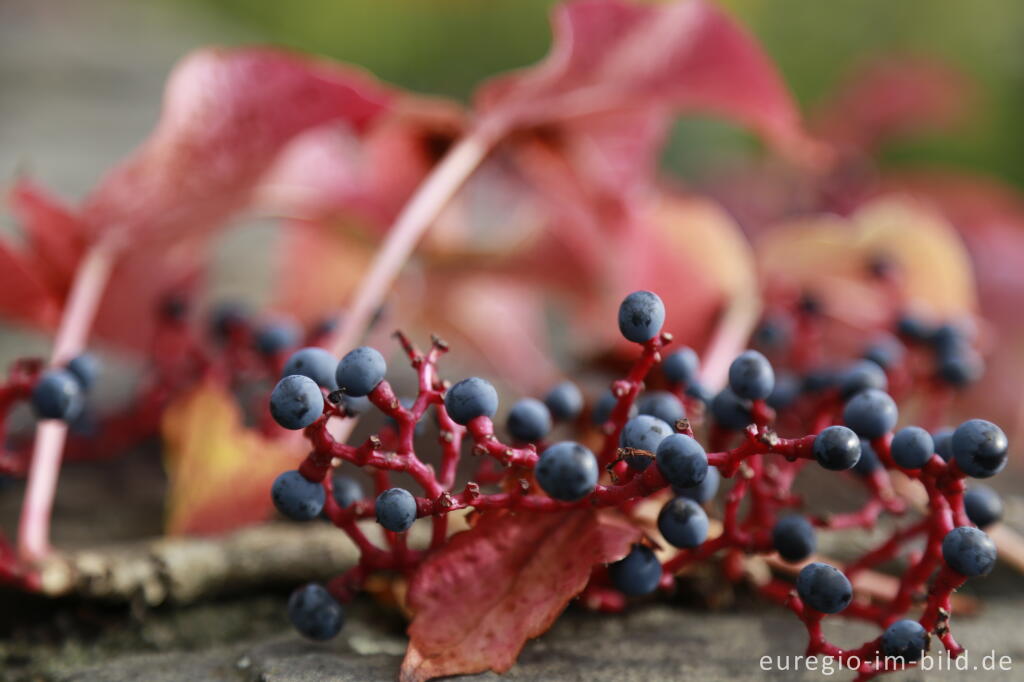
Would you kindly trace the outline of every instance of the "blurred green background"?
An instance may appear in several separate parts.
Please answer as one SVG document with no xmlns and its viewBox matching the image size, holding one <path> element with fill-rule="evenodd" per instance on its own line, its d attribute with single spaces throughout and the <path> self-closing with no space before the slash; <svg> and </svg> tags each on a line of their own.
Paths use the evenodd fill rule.
<svg viewBox="0 0 1024 682">
<path fill-rule="evenodd" d="M 775 60 L 801 104 L 808 108 L 830 91 L 851 66 L 875 54 L 898 53 L 938 57 L 957 68 L 976 84 L 978 99 L 971 119 L 957 130 L 906 141 L 886 149 L 882 160 L 887 164 L 934 163 L 987 172 L 1024 185 L 1024 74 L 1024 3 L 1015 0 L 724 0 L 722 4 L 742 20 Z M 468 99 L 476 83 L 495 72 L 528 64 L 542 57 L 549 45 L 548 0 L 295 0 L 285 3 L 256 0 L 187 0 L 215 13 L 260 40 L 310 51 L 364 66 L 385 80 L 414 90 Z M 688 119 L 677 126 L 665 158 L 667 167 L 686 178 L 698 175 L 716 159 L 742 153 L 752 145 L 748 137 L 723 123 Z"/>
</svg>

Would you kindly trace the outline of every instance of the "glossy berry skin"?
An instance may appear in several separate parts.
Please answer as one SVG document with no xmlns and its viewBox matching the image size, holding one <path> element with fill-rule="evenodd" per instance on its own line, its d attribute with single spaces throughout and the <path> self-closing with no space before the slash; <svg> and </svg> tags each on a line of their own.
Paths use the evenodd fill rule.
<svg viewBox="0 0 1024 682">
<path fill-rule="evenodd" d="M 664 476 L 674 487 L 689 488 L 700 485 L 705 479 L 708 474 L 708 462 L 706 454 L 702 446 L 693 438 L 684 434 L 677 433 L 668 436 L 662 440 L 656 451 L 656 460 L 658 468 Z"/>
<path fill-rule="evenodd" d="M 750 402 L 739 397 L 730 388 L 725 388 L 712 399 L 710 406 L 711 413 L 716 423 L 724 428 L 735 431 L 742 431 L 753 421 Z"/>
<path fill-rule="evenodd" d="M 1006 466 L 1007 460 L 1008 441 L 1002 430 L 993 423 L 979 419 L 971 419 L 958 426 L 952 436 L 951 445 L 953 456 L 959 468 L 970 476 L 977 478 L 988 478 L 998 473 Z"/>
<path fill-rule="evenodd" d="M 548 409 L 552 418 L 556 421 L 574 421 L 582 411 L 584 402 L 580 389 L 572 381 L 564 381 L 552 388 L 544 398 L 544 402 Z"/>
<path fill-rule="evenodd" d="M 898 658 L 907 663 L 919 661 L 929 645 L 930 635 L 917 621 L 906 619 L 892 623 L 884 632 L 881 639 L 882 654 L 887 657 Z"/>
<path fill-rule="evenodd" d="M 894 401 L 888 394 L 876 389 L 867 389 L 855 395 L 846 403 L 843 413 L 843 422 L 863 439 L 872 440 L 883 436 L 894 428 L 898 419 L 898 409 Z"/>
<path fill-rule="evenodd" d="M 350 477 L 335 473 L 332 479 L 332 496 L 339 507 L 344 508 L 348 507 L 364 498 L 364 493 L 359 483 Z"/>
<path fill-rule="evenodd" d="M 72 420 L 80 414 L 84 404 L 84 399 L 80 383 L 70 371 L 56 368 L 44 371 L 33 388 L 31 396 L 31 403 L 35 413 L 40 419 L 59 419 L 67 421 Z"/>
<path fill-rule="evenodd" d="M 754 350 L 747 350 L 740 354 L 731 364 L 729 370 L 729 386 L 733 393 L 742 399 L 753 400 L 764 400 L 771 394 L 775 380 L 774 371 L 770 363 L 765 356 Z"/>
<path fill-rule="evenodd" d="M 587 447 L 572 441 L 562 441 L 551 446 L 544 450 L 537 462 L 535 474 L 538 485 L 553 499 L 569 502 L 580 500 L 590 494 L 596 487 L 600 473 L 596 457 Z"/>
<path fill-rule="evenodd" d="M 657 522 L 659 530 L 666 541 L 675 547 L 685 549 L 699 546 L 706 540 L 708 533 L 708 518 L 703 508 L 693 500 L 682 497 L 676 497 L 666 503 L 659 514 Z"/>
<path fill-rule="evenodd" d="M 594 407 L 591 415 L 592 423 L 596 426 L 600 426 L 606 423 L 610 417 L 612 412 L 616 405 L 618 400 L 612 391 L 609 389 L 602 393 Z M 635 403 L 629 408 L 628 418 L 634 418 L 638 413 L 638 409 Z"/>
<path fill-rule="evenodd" d="M 615 588 L 628 596 L 640 596 L 652 593 L 656 590 L 660 582 L 662 574 L 662 568 L 653 551 L 644 545 L 635 544 L 628 555 L 621 560 L 608 565 L 609 576 Z"/>
<path fill-rule="evenodd" d="M 533 398 L 525 398 L 514 404 L 508 415 L 507 422 L 507 430 L 515 440 L 525 443 L 536 442 L 547 436 L 552 427 L 551 415 L 546 405 L 542 402 Z"/>
<path fill-rule="evenodd" d="M 890 450 L 893 459 L 898 466 L 907 469 L 918 469 L 924 466 L 935 453 L 936 446 L 932 437 L 925 429 L 915 426 L 908 426 L 897 432 L 893 438 Z"/>
<path fill-rule="evenodd" d="M 621 447 L 645 451 L 653 455 L 662 441 L 674 432 L 672 428 L 660 419 L 647 415 L 641 414 L 629 420 L 625 425 L 621 433 L 620 442 Z M 636 470 L 644 470 L 651 462 L 653 458 L 640 455 L 626 455 L 624 458 L 629 466 Z"/>
<path fill-rule="evenodd" d="M 713 499 L 717 493 L 720 483 L 721 477 L 716 467 L 709 466 L 706 475 L 701 483 L 696 486 L 688 487 L 672 486 L 673 492 L 678 496 L 682 496 L 693 500 L 699 504 L 704 504 Z"/>
<path fill-rule="evenodd" d="M 482 416 L 493 417 L 498 407 L 498 395 L 493 386 L 485 380 L 477 377 L 470 377 L 455 384 L 445 394 L 444 403 L 449 416 L 457 423 L 464 426 L 474 419 Z"/>
<path fill-rule="evenodd" d="M 387 365 L 382 355 L 376 350 L 370 347 L 364 346 L 355 349 L 346 354 L 337 365 L 335 377 L 338 388 L 348 395 L 358 397 L 365 396 L 372 392 L 385 377 L 387 370 Z"/>
<path fill-rule="evenodd" d="M 324 406 L 323 394 L 315 382 L 308 377 L 299 375 L 289 375 L 280 380 L 272 391 L 270 399 L 270 412 L 275 421 L 281 426 L 287 429 L 296 430 L 304 428 L 315 422 L 323 414 Z"/>
<path fill-rule="evenodd" d="M 835 471 L 847 470 L 856 465 L 861 456 L 861 442 L 856 433 L 846 427 L 836 425 L 828 427 L 816 436 L 813 445 L 813 454 L 821 466 L 827 469 Z"/>
<path fill-rule="evenodd" d="M 982 531 L 976 528 L 964 526 L 952 529 L 944 538 L 942 544 L 942 555 L 947 565 L 953 570 L 967 577 L 973 577 L 985 575 L 991 572 L 997 557 L 997 550 L 992 540 Z"/>
<path fill-rule="evenodd" d="M 400 533 L 408 530 L 413 524 L 417 516 L 417 506 L 415 498 L 410 492 L 402 488 L 391 488 L 384 491 L 376 498 L 375 509 L 377 522 L 387 530 Z"/>
<path fill-rule="evenodd" d="M 78 382 L 83 391 L 89 391 L 95 383 L 101 370 L 101 364 L 98 358 L 93 354 L 86 352 L 78 355 L 68 362 L 66 368 L 74 377 Z"/>
<path fill-rule="evenodd" d="M 946 427 L 932 434 L 935 447 L 935 453 L 939 455 L 944 461 L 949 462 L 953 458 L 952 441 L 952 436 L 955 429 Z"/>
<path fill-rule="evenodd" d="M 852 600 L 853 592 L 851 583 L 843 573 L 833 566 L 820 562 L 814 562 L 806 566 L 800 571 L 796 583 L 797 592 L 805 604 L 811 608 L 822 613 L 831 614 L 837 613 L 845 609 Z"/>
<path fill-rule="evenodd" d="M 296 521 L 308 521 L 317 517 L 323 508 L 327 496 L 321 483 L 309 481 L 297 470 L 285 471 L 277 477 L 272 485 L 271 492 L 272 501 L 279 512 L 286 517 Z"/>
<path fill-rule="evenodd" d="M 1003 513 L 1003 504 L 999 495 L 989 487 L 980 484 L 971 486 L 965 493 L 963 500 L 966 513 L 971 522 L 981 529 L 985 528 L 1001 520 Z"/>
<path fill-rule="evenodd" d="M 660 332 L 665 320 L 665 308 L 661 299 L 654 293 L 647 291 L 637 291 L 628 295 L 619 306 L 618 321 L 620 331 L 627 340 L 637 343 L 644 343 L 654 338 Z"/>
<path fill-rule="evenodd" d="M 330 391 L 338 390 L 338 386 L 335 374 L 339 361 L 333 354 L 323 348 L 315 347 L 307 347 L 295 351 L 288 359 L 283 367 L 282 376 L 299 375 L 308 377 L 318 385 Z"/>
<path fill-rule="evenodd" d="M 839 383 L 840 398 L 847 400 L 863 390 L 874 389 L 885 391 L 888 387 L 888 380 L 884 370 L 876 363 L 870 360 L 862 360 L 855 363 L 844 371 L 840 376 Z"/>
<path fill-rule="evenodd" d="M 257 350 L 264 355 L 274 355 L 295 347 L 301 340 L 301 330 L 293 320 L 283 319 L 271 322 L 260 327 L 256 333 L 254 342 Z"/>
<path fill-rule="evenodd" d="M 653 391 L 642 394 L 637 403 L 638 412 L 642 415 L 649 415 L 661 420 L 672 427 L 679 421 L 685 418 L 685 408 L 679 399 L 671 393 L 666 391 Z"/>
<path fill-rule="evenodd" d="M 697 354 L 691 347 L 681 347 L 665 357 L 662 363 L 662 371 L 668 381 L 673 384 L 687 387 L 696 381 L 699 369 L 699 359 Z"/>
<path fill-rule="evenodd" d="M 800 562 L 810 556 L 817 548 L 817 539 L 815 530 L 811 523 L 804 517 L 799 515 L 791 515 L 779 519 L 773 528 L 772 535 L 773 547 L 786 562 Z"/>
<path fill-rule="evenodd" d="M 338 634 L 344 624 L 344 611 L 342 605 L 330 595 L 326 588 L 318 584 L 311 583 L 295 589 L 289 598 L 287 608 L 288 616 L 293 626 L 299 633 L 308 638 L 319 641 L 329 640 Z"/>
</svg>

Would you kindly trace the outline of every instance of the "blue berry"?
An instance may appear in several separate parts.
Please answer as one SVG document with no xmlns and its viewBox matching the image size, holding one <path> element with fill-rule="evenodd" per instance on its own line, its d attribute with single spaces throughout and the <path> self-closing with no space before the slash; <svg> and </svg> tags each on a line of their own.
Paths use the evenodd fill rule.
<svg viewBox="0 0 1024 682">
<path fill-rule="evenodd" d="M 717 493 L 720 483 L 720 475 L 716 467 L 709 466 L 706 475 L 701 483 L 695 486 L 689 487 L 672 486 L 673 492 L 678 496 L 682 496 L 693 500 L 699 504 L 704 504 L 714 498 Z"/>
<path fill-rule="evenodd" d="M 944 461 L 949 462 L 953 458 L 952 439 L 954 429 L 950 427 L 946 427 L 932 434 L 933 439 L 935 446 L 935 453 L 939 455 Z"/>
<path fill-rule="evenodd" d="M 493 386 L 485 380 L 477 377 L 471 377 L 458 382 L 447 391 L 444 400 L 446 410 L 453 421 L 464 426 L 474 419 L 483 416 L 490 418 L 496 413 L 498 406 L 498 395 Z"/>
<path fill-rule="evenodd" d="M 956 324 L 947 322 L 940 325 L 934 329 L 927 340 L 939 354 L 944 354 L 953 350 L 957 347 L 966 342 L 966 336 L 963 332 Z"/>
<path fill-rule="evenodd" d="M 507 422 L 507 429 L 514 439 L 520 442 L 527 443 L 536 442 L 547 436 L 552 427 L 551 415 L 546 405 L 542 402 L 533 398 L 525 398 L 514 404 L 508 415 Z"/>
<path fill-rule="evenodd" d="M 898 419 L 898 409 L 894 401 L 888 394 L 876 389 L 867 389 L 855 395 L 846 403 L 843 413 L 844 423 L 861 437 L 867 440 L 873 440 L 883 436 L 894 428 Z"/>
<path fill-rule="evenodd" d="M 322 391 L 313 380 L 308 377 L 299 375 L 289 375 L 280 380 L 271 393 L 270 402 L 271 415 L 278 424 L 287 429 L 296 430 L 304 428 L 315 422 L 323 414 L 324 402 Z"/>
<path fill-rule="evenodd" d="M 782 410 L 793 404 L 799 396 L 801 391 L 801 383 L 793 374 L 778 374 L 772 392 L 766 400 L 767 404 L 775 410 Z"/>
<path fill-rule="evenodd" d="M 98 358 L 91 353 L 86 352 L 80 354 L 67 363 L 66 369 L 75 377 L 84 392 L 91 389 L 95 382 L 100 372 L 101 364 Z"/>
<path fill-rule="evenodd" d="M 880 365 L 870 360 L 862 360 L 855 363 L 844 371 L 841 375 L 839 381 L 840 398 L 847 400 L 862 391 L 868 389 L 887 390 L 888 382 L 885 372 Z"/>
<path fill-rule="evenodd" d="M 838 613 L 846 608 L 852 600 L 853 593 L 851 584 L 847 577 L 839 570 L 831 565 L 819 562 L 815 562 L 807 565 L 800 571 L 796 583 L 797 592 L 805 604 L 811 608 L 823 613 L 830 614 Z"/>
<path fill-rule="evenodd" d="M 341 405 L 344 411 L 347 416 L 359 416 L 365 414 L 373 406 L 371 401 L 366 396 L 357 397 L 346 395 L 342 395 L 341 401 Z"/>
<path fill-rule="evenodd" d="M 1000 496 L 993 490 L 985 485 L 973 485 L 965 492 L 963 500 L 966 513 L 971 522 L 981 529 L 1001 520 L 1003 513 L 1003 506 Z"/>
<path fill-rule="evenodd" d="M 923 467 L 935 454 L 936 446 L 932 437 L 925 429 L 915 426 L 907 426 L 896 433 L 891 443 L 891 455 L 896 464 L 905 469 L 917 469 Z"/>
<path fill-rule="evenodd" d="M 708 533 L 708 518 L 703 508 L 693 500 L 682 497 L 676 497 L 666 503 L 659 514 L 657 522 L 659 530 L 667 542 L 678 548 L 691 548 L 699 546 L 706 540 Z"/>
<path fill-rule="evenodd" d="M 672 428 L 661 420 L 651 416 L 641 414 L 631 419 L 625 424 L 620 437 L 620 447 L 644 451 L 653 455 L 662 441 L 673 432 Z M 652 457 L 637 454 L 624 456 L 628 465 L 635 470 L 644 470 L 652 462 Z"/>
<path fill-rule="evenodd" d="M 257 350 L 264 355 L 274 355 L 295 347 L 301 340 L 301 331 L 299 327 L 293 320 L 282 318 L 268 323 L 260 327 L 256 333 L 254 343 Z"/>
<path fill-rule="evenodd" d="M 616 588 L 627 596 L 639 596 L 649 594 L 656 590 L 660 582 L 662 574 L 662 568 L 653 551 L 644 545 L 635 544 L 628 555 L 621 560 L 613 563 L 608 566 L 609 577 Z"/>
<path fill-rule="evenodd" d="M 954 458 L 959 468 L 970 476 L 977 478 L 988 478 L 998 473 L 1006 466 L 1007 460 L 1008 441 L 1002 430 L 993 423 L 979 419 L 971 419 L 958 426 L 952 436 L 951 445 Z"/>
<path fill-rule="evenodd" d="M 877 338 L 868 345 L 863 354 L 863 358 L 875 363 L 884 370 L 889 370 L 900 364 L 905 357 L 906 349 L 898 339 L 888 334 Z"/>
<path fill-rule="evenodd" d="M 283 367 L 282 376 L 297 375 L 306 376 L 322 387 L 330 391 L 334 391 L 338 389 L 335 373 L 339 361 L 333 354 L 323 348 L 313 347 L 305 347 L 294 352 L 288 359 Z"/>
<path fill-rule="evenodd" d="M 619 328 L 622 334 L 627 340 L 638 343 L 644 343 L 657 336 L 663 325 L 665 318 L 665 308 L 661 299 L 654 293 L 647 291 L 637 291 L 628 295 L 620 305 L 618 317 Z"/>
<path fill-rule="evenodd" d="M 637 402 L 638 414 L 652 416 L 672 426 L 686 417 L 684 406 L 676 396 L 667 391 L 651 391 L 643 394 Z"/>
<path fill-rule="evenodd" d="M 601 426 L 607 422 L 618 401 L 618 399 L 609 388 L 602 394 L 593 408 L 592 417 L 592 421 L 595 426 Z M 637 405 L 631 404 L 628 414 L 628 418 L 634 418 L 638 413 Z"/>
<path fill-rule="evenodd" d="M 899 320 L 897 324 L 898 333 L 908 339 L 915 341 L 926 341 L 933 335 L 934 329 L 925 321 L 911 315 L 904 315 Z"/>
<path fill-rule="evenodd" d="M 693 399 L 698 400 L 705 405 L 709 405 L 711 403 L 715 396 L 707 387 L 702 384 L 695 382 L 688 384 L 685 390 L 685 394 Z"/>
<path fill-rule="evenodd" d="M 843 426 L 830 426 L 817 435 L 813 444 L 813 454 L 821 466 L 827 469 L 836 471 L 847 470 L 856 465 L 861 456 L 861 441 L 851 429 Z"/>
<path fill-rule="evenodd" d="M 597 484 L 600 472 L 596 458 L 592 452 L 581 444 L 570 441 L 563 441 L 546 448 L 538 460 L 535 469 L 535 475 L 538 485 L 551 497 L 557 500 L 572 502 L 579 500 L 593 492 Z"/>
<path fill-rule="evenodd" d="M 339 507 L 345 508 L 363 499 L 364 495 L 362 488 L 357 481 L 347 476 L 335 472 L 332 478 L 332 494 Z"/>
<path fill-rule="evenodd" d="M 663 439 L 657 448 L 656 455 L 657 466 L 666 479 L 675 487 L 684 488 L 692 488 L 701 484 L 708 474 L 708 462 L 706 454 L 702 446 L 693 438 L 684 434 L 671 434 Z"/>
<path fill-rule="evenodd" d="M 224 302 L 217 306 L 211 314 L 211 328 L 214 336 L 221 340 L 225 340 L 233 334 L 249 326 L 250 314 L 248 308 L 243 304 L 236 302 Z"/>
<path fill-rule="evenodd" d="M 343 626 L 345 620 L 343 607 L 329 593 L 322 585 L 310 583 L 296 589 L 289 598 L 287 608 L 289 618 L 293 626 L 302 635 L 313 640 L 324 641 L 335 637 Z"/>
<path fill-rule="evenodd" d="M 317 482 L 309 481 L 297 470 L 285 471 L 277 477 L 272 485 L 271 495 L 274 505 L 281 514 L 293 520 L 300 521 L 306 521 L 316 518 L 323 508 L 326 497 L 323 486 Z"/>
<path fill-rule="evenodd" d="M 834 369 L 826 367 L 820 367 L 809 371 L 804 375 L 801 388 L 804 393 L 819 393 L 830 389 L 836 386 L 841 376 Z"/>
<path fill-rule="evenodd" d="M 739 397 L 730 388 L 725 388 L 714 397 L 710 404 L 711 414 L 718 425 L 733 431 L 742 431 L 753 421 L 750 402 Z"/>
<path fill-rule="evenodd" d="M 955 387 L 961 388 L 979 380 L 984 373 L 984 362 L 979 354 L 974 349 L 967 346 L 957 347 L 939 354 L 937 374 L 942 380 Z"/>
<path fill-rule="evenodd" d="M 355 349 L 346 354 L 337 365 L 335 377 L 338 388 L 347 394 L 356 397 L 365 396 L 372 392 L 385 377 L 387 370 L 387 365 L 382 355 L 376 350 L 370 347 L 364 346 Z"/>
<path fill-rule="evenodd" d="M 755 350 L 747 350 L 738 356 L 731 364 L 729 370 L 729 387 L 739 398 L 751 400 L 764 400 L 771 394 L 775 380 L 773 368 L 765 356 Z"/>
<path fill-rule="evenodd" d="M 81 411 L 84 405 L 84 400 L 80 383 L 71 372 L 65 369 L 49 369 L 42 373 L 32 391 L 31 402 L 37 416 L 42 419 L 60 419 L 71 422 Z"/>
<path fill-rule="evenodd" d="M 376 498 L 375 507 L 377 522 L 386 529 L 395 532 L 404 532 L 412 526 L 417 517 L 417 505 L 415 497 L 408 491 L 402 488 L 391 488 L 384 491 Z"/>
<path fill-rule="evenodd" d="M 688 386 L 696 382 L 699 369 L 699 359 L 697 354 L 692 348 L 682 347 L 665 357 L 662 364 L 662 370 L 666 378 L 670 383 L 683 386 Z"/>
<path fill-rule="evenodd" d="M 755 345 L 760 348 L 769 351 L 781 350 L 787 346 L 792 336 L 793 326 L 791 321 L 788 317 L 778 316 L 774 316 L 764 319 L 753 332 L 753 340 Z"/>
<path fill-rule="evenodd" d="M 876 471 L 882 466 L 881 462 L 876 452 L 869 442 L 861 440 L 861 455 L 852 469 L 853 472 L 863 477 L 868 477 Z"/>
<path fill-rule="evenodd" d="M 557 421 L 573 421 L 578 417 L 583 407 L 583 397 L 578 387 L 570 381 L 564 381 L 552 388 L 545 397 L 544 402 L 550 412 L 552 418 Z"/>
<path fill-rule="evenodd" d="M 817 548 L 817 539 L 815 530 L 811 523 L 804 517 L 799 515 L 791 515 L 779 519 L 773 528 L 772 535 L 773 547 L 785 561 L 796 563 L 808 558 Z"/>
<path fill-rule="evenodd" d="M 946 563 L 950 568 L 964 576 L 971 577 L 986 575 L 991 572 L 997 557 L 997 551 L 994 543 L 984 532 L 976 528 L 964 526 L 952 529 L 944 538 L 942 544 L 942 554 Z"/>
<path fill-rule="evenodd" d="M 893 622 L 884 632 L 881 641 L 882 652 L 884 656 L 898 659 L 902 662 L 910 663 L 920 660 L 924 652 L 928 648 L 930 641 L 930 635 L 919 622 L 908 619 Z"/>
</svg>

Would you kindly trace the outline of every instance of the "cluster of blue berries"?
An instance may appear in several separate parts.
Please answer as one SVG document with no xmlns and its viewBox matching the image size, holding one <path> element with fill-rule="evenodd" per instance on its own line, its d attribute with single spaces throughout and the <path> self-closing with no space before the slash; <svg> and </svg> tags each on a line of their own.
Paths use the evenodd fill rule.
<svg viewBox="0 0 1024 682">
<path fill-rule="evenodd" d="M 86 396 L 95 383 L 100 372 L 100 361 L 92 353 L 82 353 L 71 360 L 63 367 L 50 368 L 42 373 L 34 386 L 31 396 L 31 403 L 37 417 L 41 419 L 57 419 L 71 422 L 80 416 L 85 406 Z"/>
</svg>

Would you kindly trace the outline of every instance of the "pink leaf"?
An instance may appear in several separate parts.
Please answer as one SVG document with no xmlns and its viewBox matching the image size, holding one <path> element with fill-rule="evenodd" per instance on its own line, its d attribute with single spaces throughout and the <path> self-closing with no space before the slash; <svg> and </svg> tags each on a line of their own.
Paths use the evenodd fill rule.
<svg viewBox="0 0 1024 682">
<path fill-rule="evenodd" d="M 219 225 L 233 212 L 244 206 L 255 183 L 267 170 L 285 144 L 302 131 L 333 120 L 344 120 L 359 131 L 384 109 L 390 96 L 367 76 L 338 66 L 274 49 L 205 49 L 188 56 L 172 73 L 165 92 L 164 110 L 156 130 L 136 153 L 110 173 L 87 202 L 83 213 L 95 232 L 118 228 L 176 240 L 184 230 L 198 231 Z"/>
<path fill-rule="evenodd" d="M 546 60 L 531 69 L 498 78 L 483 87 L 477 99 L 477 108 L 486 114 L 509 121 L 513 127 L 533 127 L 557 123 L 584 122 L 579 130 L 609 167 L 619 166 L 618 176 L 627 158 L 638 167 L 649 163 L 667 109 L 708 112 L 730 117 L 754 128 L 783 149 L 800 156 L 819 152 L 801 130 L 799 112 L 772 64 L 746 32 L 712 4 L 700 0 L 689 0 L 663 5 L 632 4 L 615 0 L 582 0 L 557 7 L 553 19 L 554 45 Z M 624 129 L 639 133 L 635 139 L 648 141 L 633 147 L 630 156 L 621 155 Z M 618 125 L 601 125 L 592 118 L 607 115 L 619 116 Z M 622 128 L 624 115 L 632 116 L 635 124 Z"/>
<path fill-rule="evenodd" d="M 572 598 L 583 590 L 594 566 L 623 557 L 641 532 L 612 517 L 604 517 L 590 509 L 577 509 L 560 514 L 485 512 L 473 528 L 458 534 L 421 566 L 411 581 L 407 600 L 414 616 L 409 629 L 410 641 L 400 676 L 401 682 L 421 682 L 435 677 L 492 670 L 505 673 L 513 664 L 526 641 L 546 631 Z"/>
</svg>

